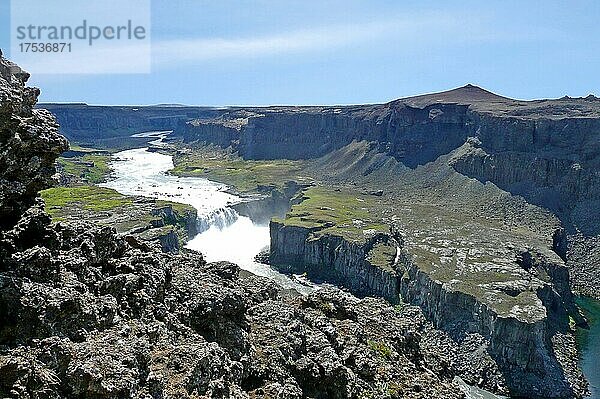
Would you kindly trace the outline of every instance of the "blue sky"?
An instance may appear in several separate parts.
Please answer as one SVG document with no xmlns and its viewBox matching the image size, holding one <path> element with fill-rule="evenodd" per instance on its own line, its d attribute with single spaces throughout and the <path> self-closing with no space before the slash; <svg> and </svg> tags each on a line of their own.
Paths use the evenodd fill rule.
<svg viewBox="0 0 600 399">
<path fill-rule="evenodd" d="M 41 101 L 82 102 L 93 104 L 137 104 L 180 103 L 202 105 L 336 104 L 385 102 L 399 97 L 444 90 L 472 83 L 507 96 L 526 99 L 600 94 L 600 2 L 591 0 L 555 1 L 414 1 L 410 0 L 276 1 L 226 1 L 152 0 L 152 72 L 148 74 L 66 75 L 34 75 L 30 82 L 42 89 Z M 0 0 L 0 46 L 6 54 L 9 44 L 9 1 Z"/>
</svg>

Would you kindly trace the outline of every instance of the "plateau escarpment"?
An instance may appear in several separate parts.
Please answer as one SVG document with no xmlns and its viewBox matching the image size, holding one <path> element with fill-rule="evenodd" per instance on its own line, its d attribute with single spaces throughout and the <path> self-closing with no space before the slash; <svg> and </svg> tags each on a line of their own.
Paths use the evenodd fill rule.
<svg viewBox="0 0 600 399">
<path fill-rule="evenodd" d="M 134 144 L 141 144 L 149 140 L 146 138 L 130 138 L 132 134 L 144 132 L 172 130 L 191 119 L 219 116 L 220 110 L 209 107 L 174 106 L 98 106 L 83 104 L 59 104 L 47 103 L 38 105 L 38 108 L 46 109 L 54 114 L 60 126 L 60 132 L 72 142 L 93 147 L 110 148 L 126 148 Z"/>
<path fill-rule="evenodd" d="M 557 100 L 519 101 L 495 95 L 477 87 L 470 85 L 446 92 L 402 99 L 379 105 L 327 107 L 284 107 L 229 109 L 217 118 L 188 122 L 174 132 L 188 142 L 207 142 L 234 149 L 245 159 L 306 159 L 324 157 L 354 142 L 367 141 L 376 145 L 380 154 L 390 156 L 402 166 L 414 169 L 450 155 L 446 165 L 465 176 L 493 183 L 505 192 L 522 197 L 528 202 L 552 211 L 560 220 L 566 233 L 557 249 L 573 271 L 574 287 L 582 294 L 600 296 L 598 258 L 588 259 L 589 248 L 595 248 L 600 234 L 600 219 L 594 217 L 600 210 L 600 181 L 596 171 L 600 165 L 600 100 L 593 96 L 577 99 L 565 98 Z M 223 132 L 216 141 L 213 136 L 220 128 Z M 371 173 L 382 165 L 372 165 Z"/>
<path fill-rule="evenodd" d="M 319 157 L 350 143 L 354 140 L 378 141 L 389 145 L 388 150 L 392 152 L 407 165 L 414 166 L 431 161 L 455 148 L 465 141 L 466 106 L 450 104 L 427 106 L 422 109 L 404 105 L 385 105 L 346 107 L 302 107 L 232 110 L 211 121 L 190 121 L 184 128 L 175 131 L 187 141 L 204 141 L 225 146 L 232 145 L 245 159 L 299 159 Z"/>
</svg>

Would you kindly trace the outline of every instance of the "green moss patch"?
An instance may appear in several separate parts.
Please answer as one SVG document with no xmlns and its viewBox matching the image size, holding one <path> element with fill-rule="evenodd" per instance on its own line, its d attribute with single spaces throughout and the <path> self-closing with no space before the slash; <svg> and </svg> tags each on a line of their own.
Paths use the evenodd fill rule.
<svg viewBox="0 0 600 399">
<path fill-rule="evenodd" d="M 103 182 L 111 170 L 108 164 L 109 160 L 109 155 L 87 154 L 82 156 L 69 158 L 63 157 L 59 158 L 57 161 L 65 174 L 70 175 L 78 179 L 81 179 L 90 184 L 97 184 Z"/>
<path fill-rule="evenodd" d="M 392 351 L 390 347 L 386 344 L 382 342 L 370 340 L 367 342 L 370 349 L 378 354 L 382 357 L 386 359 L 390 359 L 392 356 Z"/>
<path fill-rule="evenodd" d="M 373 266 L 379 267 L 385 270 L 389 270 L 392 268 L 389 266 L 394 264 L 397 249 L 393 246 L 383 243 L 377 243 L 371 250 L 368 254 L 367 259 Z"/>
<path fill-rule="evenodd" d="M 299 204 L 293 205 L 291 210 L 281 222 L 287 225 L 318 229 L 315 234 L 326 234 L 339 235 L 353 241 L 363 241 L 365 232 L 371 230 L 382 232 L 389 232 L 389 227 L 376 216 L 376 209 L 379 205 L 373 196 L 343 191 L 337 191 L 322 187 L 311 187 L 303 192 L 302 200 Z"/>
<path fill-rule="evenodd" d="M 284 183 L 290 180 L 302 181 L 311 179 L 301 176 L 304 165 L 304 161 L 287 160 L 283 159 L 273 160 L 245 160 L 233 153 L 209 147 L 203 147 L 184 154 L 179 153 L 174 156 L 175 167 L 169 172 L 175 175 L 180 176 L 204 177 L 208 179 L 226 184 L 241 192 L 248 192 L 257 191 L 262 186 L 283 187 Z"/>
<path fill-rule="evenodd" d="M 60 213 L 61 208 L 74 206 L 93 211 L 107 211 L 116 208 L 132 204 L 132 198 L 123 195 L 112 189 L 93 186 L 80 186 L 76 187 L 56 187 L 42 191 L 41 195 L 45 202 L 47 211 L 52 215 L 54 213 Z"/>
</svg>

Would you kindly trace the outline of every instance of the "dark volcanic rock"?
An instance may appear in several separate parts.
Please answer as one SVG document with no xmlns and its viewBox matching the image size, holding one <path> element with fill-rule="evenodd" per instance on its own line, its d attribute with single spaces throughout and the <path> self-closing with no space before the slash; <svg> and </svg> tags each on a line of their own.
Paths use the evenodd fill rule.
<svg viewBox="0 0 600 399">
<path fill-rule="evenodd" d="M 286 272 L 305 273 L 317 279 L 333 282 L 344 286 L 351 290 L 355 295 L 382 297 L 393 303 L 398 303 L 400 290 L 398 274 L 394 267 L 384 268 L 374 264 L 368 258 L 369 253 L 377 244 L 384 243 L 395 248 L 399 244 L 388 234 L 375 234 L 369 237 L 363 242 L 353 242 L 333 234 L 315 234 L 317 229 L 297 226 L 286 226 L 282 223 L 274 220 L 270 224 L 270 231 L 271 239 L 269 263 Z"/>
<path fill-rule="evenodd" d="M 376 397 L 462 397 L 451 381 L 452 372 L 430 373 L 423 365 L 428 362 L 420 346 L 420 336 L 412 317 L 403 316 L 382 300 L 365 299 L 361 301 L 337 290 L 314 293 L 311 297 L 282 300 L 280 288 L 265 279 L 240 273 L 238 266 L 228 263 L 206 264 L 200 255 L 188 254 L 175 256 L 149 250 L 130 237 L 126 240 L 117 236 L 113 229 L 86 224 L 46 225 L 46 235 L 52 240 L 20 242 L 18 230 L 6 232 L 4 239 L 19 249 L 4 261 L 6 269 L 0 274 L 0 315 L 2 322 L 0 336 L 0 392 L 3 396 L 22 397 L 155 397 L 266 397 L 278 393 L 284 397 L 337 397 L 341 398 Z M 18 226 L 35 223 L 33 218 L 44 214 L 39 211 L 26 214 Z M 493 367 L 485 372 L 494 374 Z"/>
<path fill-rule="evenodd" d="M 67 141 L 57 133 L 58 126 L 55 120 L 47 111 L 33 108 L 39 94 L 39 89 L 24 86 L 30 75 L 8 60 L 0 59 L 0 224 L 5 227 L 14 223 L 27 208 L 32 205 L 39 190 L 46 188 L 50 185 L 51 177 L 54 172 L 54 162 L 58 155 L 68 148 Z"/>
</svg>

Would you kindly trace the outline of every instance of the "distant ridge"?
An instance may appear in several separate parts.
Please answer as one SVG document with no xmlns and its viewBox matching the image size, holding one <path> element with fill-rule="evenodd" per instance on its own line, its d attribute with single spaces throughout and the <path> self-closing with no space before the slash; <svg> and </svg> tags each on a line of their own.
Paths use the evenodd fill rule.
<svg viewBox="0 0 600 399">
<path fill-rule="evenodd" d="M 392 103 L 404 103 L 413 106 L 422 106 L 433 103 L 453 103 L 470 104 L 480 102 L 500 102 L 504 103 L 517 101 L 512 99 L 498 95 L 475 85 L 467 84 L 467 85 L 446 91 L 421 95 L 402 98 L 392 101 Z"/>
</svg>

